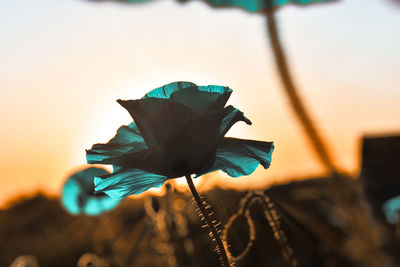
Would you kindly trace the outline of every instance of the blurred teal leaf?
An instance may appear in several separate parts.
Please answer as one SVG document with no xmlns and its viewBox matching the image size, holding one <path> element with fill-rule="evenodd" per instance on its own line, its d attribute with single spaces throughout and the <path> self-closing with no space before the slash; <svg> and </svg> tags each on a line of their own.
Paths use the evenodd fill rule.
<svg viewBox="0 0 400 267">
<path fill-rule="evenodd" d="M 87 162 L 93 164 L 112 164 L 114 168 L 114 173 L 95 177 L 95 190 L 119 198 L 141 193 L 152 187 L 160 187 L 166 180 L 192 174 L 199 175 L 220 169 L 234 177 L 251 174 L 260 163 L 266 170 L 270 164 L 273 147 L 272 142 L 264 142 L 227 138 L 223 137 L 236 122 L 241 121 L 251 124 L 242 112 L 232 106 L 224 107 L 232 91 L 229 87 L 211 85 L 207 86 L 200 86 L 187 82 L 175 82 L 152 90 L 141 99 L 135 100 L 117 100 L 128 111 L 134 120 L 130 125 L 120 127 L 115 137 L 106 144 L 95 144 L 87 153 Z"/>
<path fill-rule="evenodd" d="M 70 176 L 64 185 L 62 193 L 61 202 L 65 209 L 72 214 L 76 215 L 80 214 L 93 215 L 98 215 L 106 211 L 108 211 L 116 207 L 120 201 L 119 199 L 112 198 L 107 195 L 101 193 L 99 194 L 94 194 L 94 180 L 96 176 L 106 175 L 110 173 L 102 168 L 91 167 L 75 173 Z"/>
<path fill-rule="evenodd" d="M 386 201 L 383 206 L 383 210 L 386 217 L 387 222 L 388 222 L 391 224 L 395 224 L 399 221 L 400 209 L 400 196 L 397 196 Z"/>
</svg>

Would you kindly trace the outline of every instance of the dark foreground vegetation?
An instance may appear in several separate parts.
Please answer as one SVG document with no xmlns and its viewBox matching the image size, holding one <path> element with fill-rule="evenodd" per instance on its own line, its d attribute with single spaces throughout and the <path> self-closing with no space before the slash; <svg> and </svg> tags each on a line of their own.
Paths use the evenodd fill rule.
<svg viewBox="0 0 400 267">
<path fill-rule="evenodd" d="M 327 266 L 385 266 L 400 266 L 400 226 L 387 223 L 381 208 L 385 200 L 400 194 L 399 169 L 400 137 L 385 138 L 369 138 L 364 141 L 362 166 L 359 178 L 352 178 L 341 175 L 304 180 L 276 186 L 257 192 L 240 192 L 216 188 L 206 193 L 207 203 L 211 205 L 221 230 L 228 224 L 227 230 L 223 232 L 236 266 Z M 189 194 L 184 194 L 169 188 L 166 196 L 137 199 L 126 199 L 113 211 L 97 216 L 70 216 L 60 205 L 59 200 L 39 195 L 29 199 L 21 200 L 6 210 L 0 211 L 0 266 L 9 266 L 19 255 L 33 255 L 41 266 L 77 266 L 218 266 L 218 261 L 214 252 L 215 244 L 210 241 L 207 228 L 203 228 Z"/>
</svg>

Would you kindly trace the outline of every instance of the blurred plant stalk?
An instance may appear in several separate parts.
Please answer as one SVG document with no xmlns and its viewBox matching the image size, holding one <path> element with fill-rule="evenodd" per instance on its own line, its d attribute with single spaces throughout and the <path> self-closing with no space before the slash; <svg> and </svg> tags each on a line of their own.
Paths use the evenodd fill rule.
<svg viewBox="0 0 400 267">
<path fill-rule="evenodd" d="M 331 158 L 327 144 L 319 134 L 311 118 L 311 117 L 299 95 L 298 90 L 294 82 L 288 66 L 287 60 L 281 43 L 274 13 L 274 8 L 266 12 L 268 30 L 270 41 L 272 46 L 273 52 L 284 90 L 289 100 L 293 110 L 304 130 L 314 150 L 324 167 L 332 173 L 338 173 L 338 170 Z"/>
</svg>

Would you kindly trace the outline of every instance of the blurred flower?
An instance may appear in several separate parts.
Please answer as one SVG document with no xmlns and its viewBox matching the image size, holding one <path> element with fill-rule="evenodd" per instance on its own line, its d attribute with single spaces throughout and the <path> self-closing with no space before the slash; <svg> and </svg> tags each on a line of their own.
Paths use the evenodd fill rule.
<svg viewBox="0 0 400 267">
<path fill-rule="evenodd" d="M 119 204 L 120 200 L 118 199 L 111 198 L 103 193 L 98 193 L 94 194 L 94 177 L 109 174 L 109 172 L 101 168 L 91 167 L 75 173 L 69 177 L 63 188 L 62 197 L 61 201 L 66 210 L 73 214 L 99 215 L 103 212 L 108 211 L 114 208 Z"/>
<path fill-rule="evenodd" d="M 337 0 L 204 0 L 213 6 L 219 7 L 234 6 L 242 8 L 250 12 L 259 12 L 268 10 L 279 7 L 283 5 L 291 3 L 296 4 L 302 5 L 314 3 L 333 1 Z"/>
<path fill-rule="evenodd" d="M 192 174 L 200 175 L 217 170 L 222 170 L 232 177 L 237 177 L 251 174 L 260 163 L 266 170 L 269 166 L 274 143 L 223 137 L 236 122 L 241 121 L 251 124 L 242 112 L 232 106 L 224 107 L 232 91 L 227 87 L 210 85 L 206 86 L 198 86 L 189 82 L 175 82 L 153 90 L 138 100 L 117 100 L 130 114 L 134 120 L 129 126 L 123 126 L 119 128 L 116 135 L 106 144 L 95 144 L 87 153 L 87 162 L 93 164 L 113 164 L 114 170 L 112 174 L 94 178 L 96 192 L 104 192 L 113 197 L 121 198 L 133 194 L 139 194 L 152 187 L 160 187 L 166 180 Z"/>
<path fill-rule="evenodd" d="M 204 0 L 211 5 L 224 7 L 225 6 L 235 6 L 240 7 L 248 11 L 253 12 L 257 12 L 267 10 L 287 4 L 291 3 L 303 5 L 308 4 L 321 2 L 336 1 L 338 0 Z M 149 2 L 153 0 L 89 0 L 95 2 L 105 2 L 110 1 L 128 3 L 138 3 Z M 176 0 L 180 2 L 186 2 L 190 0 Z"/>
<path fill-rule="evenodd" d="M 383 210 L 386 217 L 387 222 L 388 222 L 391 224 L 395 224 L 399 221 L 400 207 L 400 196 L 397 196 L 386 201 L 383 206 Z"/>
</svg>

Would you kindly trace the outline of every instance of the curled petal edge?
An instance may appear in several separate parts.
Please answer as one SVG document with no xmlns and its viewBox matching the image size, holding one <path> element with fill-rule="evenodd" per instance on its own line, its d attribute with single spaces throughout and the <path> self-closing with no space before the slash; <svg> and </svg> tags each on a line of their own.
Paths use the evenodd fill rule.
<svg viewBox="0 0 400 267">
<path fill-rule="evenodd" d="M 232 138 L 225 138 L 217 148 L 214 162 L 211 168 L 195 175 L 198 176 L 218 170 L 222 170 L 230 176 L 233 177 L 237 177 L 249 175 L 255 171 L 258 165 L 262 165 L 266 170 L 270 167 L 272 153 L 274 148 L 273 142 L 266 142 Z"/>
</svg>

